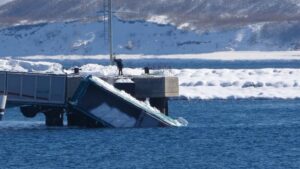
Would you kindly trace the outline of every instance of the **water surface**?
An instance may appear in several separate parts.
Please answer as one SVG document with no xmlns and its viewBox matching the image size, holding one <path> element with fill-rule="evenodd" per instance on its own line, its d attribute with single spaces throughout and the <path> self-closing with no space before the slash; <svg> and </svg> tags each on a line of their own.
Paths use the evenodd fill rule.
<svg viewBox="0 0 300 169">
<path fill-rule="evenodd" d="M 1 168 L 104 168 L 151 168 L 155 169 L 164 168 L 290 168 L 300 168 L 300 100 L 212 100 L 208 101 L 194 100 L 190 101 L 184 100 L 171 100 L 170 105 L 171 115 L 176 117 L 181 116 L 186 118 L 190 123 L 188 127 L 182 128 L 124 129 L 92 129 L 66 128 L 46 128 L 43 123 L 44 117 L 41 115 L 34 119 L 26 119 L 21 116 L 17 109 L 10 109 L 5 116 L 5 121 L 0 123 L 0 160 Z"/>
</svg>

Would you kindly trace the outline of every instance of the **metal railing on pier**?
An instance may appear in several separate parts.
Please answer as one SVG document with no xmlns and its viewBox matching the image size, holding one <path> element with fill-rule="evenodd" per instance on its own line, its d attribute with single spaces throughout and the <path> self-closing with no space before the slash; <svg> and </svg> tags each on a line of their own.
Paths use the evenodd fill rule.
<svg viewBox="0 0 300 169">
<path fill-rule="evenodd" d="M 56 105 L 61 104 L 61 105 L 65 104 L 66 100 L 66 95 L 67 75 L 46 74 L 30 73 L 8 72 L 0 72 L 0 94 L 7 94 L 8 103 L 21 104 L 43 104 L 50 105 L 54 104 Z"/>
</svg>

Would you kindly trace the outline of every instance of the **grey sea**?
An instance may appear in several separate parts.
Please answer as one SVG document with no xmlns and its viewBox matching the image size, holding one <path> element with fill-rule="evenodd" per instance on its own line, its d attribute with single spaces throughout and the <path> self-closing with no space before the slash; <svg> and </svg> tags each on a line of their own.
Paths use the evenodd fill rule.
<svg viewBox="0 0 300 169">
<path fill-rule="evenodd" d="M 34 119 L 24 119 L 16 109 L 10 109 L 7 113 L 4 121 L 0 123 L 0 168 L 129 168 L 151 168 L 155 169 L 162 168 L 300 168 L 300 100 L 217 100 L 205 101 L 195 100 L 191 101 L 185 100 L 172 100 L 170 104 L 171 114 L 176 117 L 181 116 L 186 118 L 190 123 L 188 127 L 180 128 L 121 129 L 96 129 L 64 128 L 49 128 L 44 126 L 42 115 Z"/>
</svg>

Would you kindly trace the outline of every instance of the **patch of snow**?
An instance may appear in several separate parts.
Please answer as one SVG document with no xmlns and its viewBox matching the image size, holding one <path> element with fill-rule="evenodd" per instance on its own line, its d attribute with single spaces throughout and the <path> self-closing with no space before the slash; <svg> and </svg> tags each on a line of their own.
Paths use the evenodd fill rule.
<svg viewBox="0 0 300 169">
<path fill-rule="evenodd" d="M 125 128 L 134 127 L 136 123 L 136 119 L 132 117 L 131 117 L 117 109 L 106 104 L 102 104 L 102 105 L 92 110 L 91 113 L 92 114 L 97 117 L 114 126 L 115 127 L 123 127 Z"/>
<path fill-rule="evenodd" d="M 237 35 L 235 40 L 238 42 L 242 42 L 242 41 L 244 37 L 244 33 L 243 32 L 239 32 Z"/>
<path fill-rule="evenodd" d="M 254 32 L 260 32 L 265 24 L 266 23 L 256 23 L 258 24 L 249 25 L 249 28 Z"/>
<path fill-rule="evenodd" d="M 151 22 L 161 24 L 166 24 L 170 23 L 170 21 L 168 17 L 169 16 L 163 15 L 152 15 L 151 17 L 146 20 L 149 22 Z"/>
<path fill-rule="evenodd" d="M 189 23 L 184 23 L 180 25 L 177 27 L 180 29 L 187 29 L 191 27 L 191 24 Z"/>
<path fill-rule="evenodd" d="M 29 72 L 44 73 L 63 74 L 63 67 L 61 64 L 48 62 L 34 62 L 19 60 L 4 59 L 0 59 L 0 71 L 4 71 L 21 72 Z"/>
<path fill-rule="evenodd" d="M 114 82 L 117 83 L 135 83 L 131 80 L 133 79 L 125 78 L 122 78 L 118 79 Z"/>
<path fill-rule="evenodd" d="M 85 40 L 80 39 L 76 41 L 73 45 L 73 48 L 78 48 L 83 46 L 87 46 L 88 44 L 93 42 L 94 41 L 96 36 L 95 35 L 94 33 L 90 33 L 86 35 L 89 37 L 89 38 Z"/>
<path fill-rule="evenodd" d="M 118 70 L 116 66 L 106 66 L 95 64 L 87 64 L 80 67 L 81 71 L 80 71 L 82 75 L 89 76 L 87 75 L 92 75 L 100 77 L 105 76 L 111 77 L 115 77 L 118 76 Z M 136 68 L 137 69 L 129 68 L 124 68 L 123 71 L 124 74 L 127 75 L 135 76 L 140 75 L 144 73 L 144 71 L 145 70 Z M 73 73 L 73 70 L 65 70 L 65 72 L 70 74 Z"/>
<path fill-rule="evenodd" d="M 233 16 L 231 14 L 227 13 L 222 13 L 221 15 L 220 13 L 220 18 L 225 19 L 231 18 Z"/>
</svg>

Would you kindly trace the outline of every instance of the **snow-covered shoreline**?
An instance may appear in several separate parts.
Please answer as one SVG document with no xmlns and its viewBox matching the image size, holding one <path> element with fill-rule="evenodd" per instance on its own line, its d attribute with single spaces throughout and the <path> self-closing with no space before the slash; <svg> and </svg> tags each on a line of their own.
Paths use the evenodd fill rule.
<svg viewBox="0 0 300 169">
<path fill-rule="evenodd" d="M 4 71 L 21 72 L 29 72 L 42 73 L 46 73 L 63 74 L 63 67 L 61 64 L 48 62 L 38 61 L 33 61 L 35 62 L 23 60 L 5 59 L 0 59 L 0 71 Z"/>
<path fill-rule="evenodd" d="M 300 98 L 300 69 L 291 69 L 287 68 L 283 69 L 267 68 L 269 69 L 168 69 L 152 70 L 152 75 L 163 76 L 175 76 L 179 78 L 180 96 L 181 98 L 194 99 L 201 99 L 205 100 L 214 99 L 246 99 L 253 98 L 276 99 L 295 99 Z M 67 73 L 72 73 L 72 70 L 64 70 L 62 65 L 57 63 L 43 62 L 35 62 L 7 59 L 9 60 L 0 60 L 0 71 L 30 72 L 62 74 Z M 96 64 L 87 64 L 80 67 L 83 75 L 110 76 L 117 76 L 117 68 L 114 66 L 104 66 Z M 124 74 L 134 76 L 142 75 L 144 71 L 142 68 L 124 68 Z"/>
<path fill-rule="evenodd" d="M 300 98 L 300 69 L 239 69 L 235 70 L 231 69 L 198 69 L 194 70 L 188 69 L 182 70 L 172 70 L 172 75 L 179 77 L 180 85 L 180 96 L 191 99 L 241 99 L 254 98 L 277 99 L 293 99 Z"/>
<path fill-rule="evenodd" d="M 139 54 L 131 55 L 121 54 L 117 57 L 127 60 L 138 59 L 190 59 L 209 60 L 216 61 L 214 60 L 223 61 L 244 61 L 242 60 L 250 61 L 273 60 L 300 60 L 300 51 L 275 51 L 271 52 L 253 51 L 226 51 L 222 52 L 207 53 L 199 54 L 183 54 L 161 55 L 147 55 Z M 109 55 L 84 55 L 86 56 L 78 55 L 55 55 L 51 56 L 37 55 L 35 56 L 29 56 L 15 57 L 7 56 L 4 58 L 12 58 L 16 59 L 29 60 L 33 61 L 37 60 L 65 60 L 67 61 L 84 59 L 101 60 L 107 60 Z"/>
</svg>

